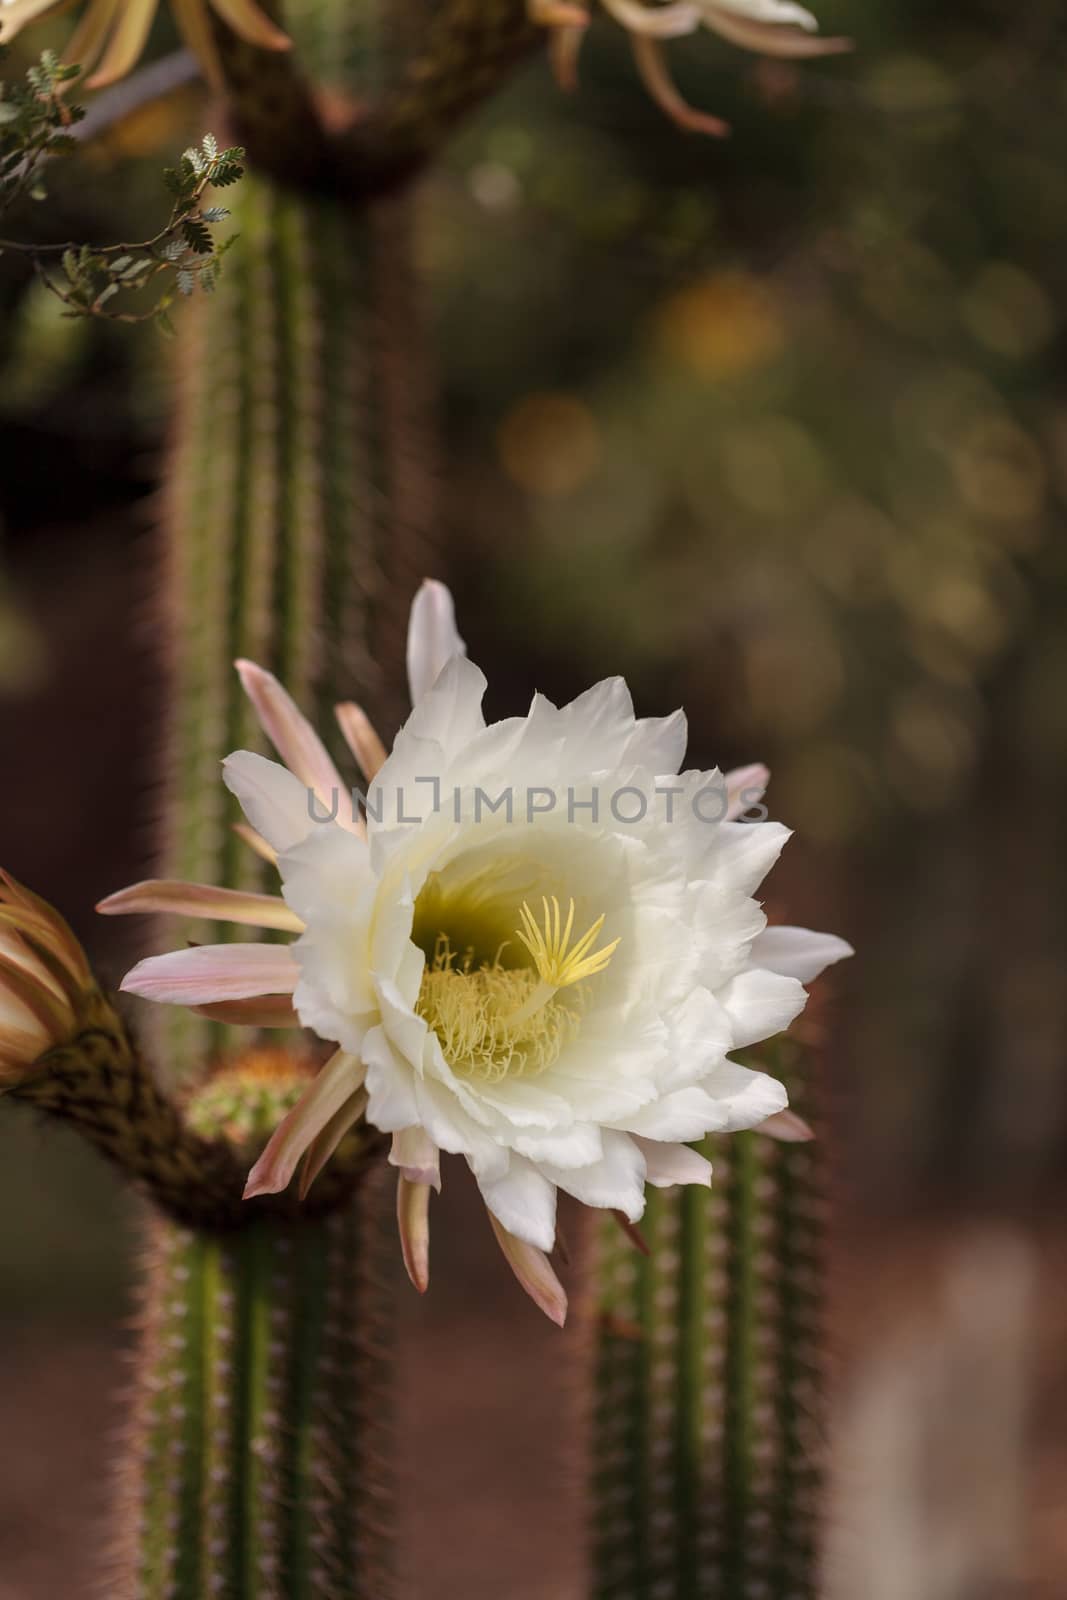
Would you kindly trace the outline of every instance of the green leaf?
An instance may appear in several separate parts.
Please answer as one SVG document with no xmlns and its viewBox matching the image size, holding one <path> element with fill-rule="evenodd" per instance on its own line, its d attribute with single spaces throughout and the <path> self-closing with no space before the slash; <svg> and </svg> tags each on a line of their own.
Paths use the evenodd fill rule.
<svg viewBox="0 0 1067 1600">
<path fill-rule="evenodd" d="M 182 222 L 181 227 L 182 233 L 189 248 L 198 255 L 210 255 L 213 251 L 213 243 L 209 229 L 201 222 L 194 218 L 188 218 Z"/>
<path fill-rule="evenodd" d="M 227 187 L 239 181 L 244 175 L 244 168 L 238 163 L 224 160 L 220 160 L 218 166 L 213 170 L 210 181 L 213 187 Z"/>
</svg>

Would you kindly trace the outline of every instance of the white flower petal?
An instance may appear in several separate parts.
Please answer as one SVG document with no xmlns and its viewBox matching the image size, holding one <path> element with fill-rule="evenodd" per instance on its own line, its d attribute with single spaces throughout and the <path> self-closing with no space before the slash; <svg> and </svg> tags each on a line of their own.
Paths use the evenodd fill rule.
<svg viewBox="0 0 1067 1600">
<path fill-rule="evenodd" d="M 419 1120 L 434 1142 L 441 1150 L 465 1156 L 477 1180 L 495 1181 L 507 1172 L 510 1161 L 509 1149 L 492 1136 L 485 1126 L 474 1119 L 448 1088 L 432 1079 L 414 1077 L 414 1090 Z"/>
<path fill-rule="evenodd" d="M 761 1041 L 787 1028 L 806 1004 L 806 993 L 797 979 L 761 969 L 756 969 L 741 973 L 724 986 L 718 997 L 730 1016 L 734 1034 L 734 1047 L 739 1048 Z"/>
<path fill-rule="evenodd" d="M 122 981 L 121 990 L 155 1001 L 189 1006 L 268 995 L 292 993 L 300 972 L 287 945 L 236 944 L 199 946 L 145 959 L 136 965 Z"/>
<path fill-rule="evenodd" d="M 637 729 L 631 694 L 624 678 L 616 676 L 599 682 L 560 709 L 556 715 L 565 743 L 560 755 L 563 771 L 577 775 L 593 774 L 620 766 L 625 752 Z"/>
<path fill-rule="evenodd" d="M 777 1080 L 762 1072 L 750 1069 L 736 1062 L 727 1061 L 720 1064 L 709 1077 L 705 1086 L 706 1092 L 715 1100 L 721 1119 L 715 1131 L 732 1132 L 754 1127 L 787 1107 L 788 1096 L 784 1086 Z"/>
<path fill-rule="evenodd" d="M 710 1187 L 712 1180 L 712 1165 L 705 1157 L 684 1144 L 672 1144 L 636 1137 L 634 1141 L 645 1157 L 646 1165 L 646 1181 L 656 1187 L 697 1184 Z"/>
<path fill-rule="evenodd" d="M 815 1138 L 815 1133 L 807 1122 L 791 1110 L 784 1110 L 773 1115 L 755 1126 L 754 1131 L 785 1143 L 802 1143 L 809 1142 Z"/>
<path fill-rule="evenodd" d="M 600 1161 L 579 1169 L 558 1168 L 546 1163 L 541 1170 L 557 1185 L 586 1205 L 619 1210 L 632 1222 L 637 1222 L 643 1214 L 645 1206 L 644 1188 L 646 1168 L 644 1156 L 633 1139 L 621 1132 L 605 1130 L 603 1137 L 604 1153 Z"/>
<path fill-rule="evenodd" d="M 414 706 L 433 686 L 442 670 L 454 656 L 466 654 L 466 647 L 456 627 L 453 597 L 444 584 L 434 580 L 425 580 L 417 593 L 411 608 L 407 645 L 407 669 L 411 701 Z"/>
<path fill-rule="evenodd" d="M 391 752 L 368 793 L 369 832 L 388 843 L 390 830 L 404 837 L 407 829 L 432 817 L 439 808 L 435 779 L 439 782 L 485 729 L 481 706 L 487 684 L 482 672 L 464 657 L 452 656 L 431 688 L 416 703 L 414 709 L 397 736 Z"/>
<path fill-rule="evenodd" d="M 235 664 L 243 687 L 250 700 L 262 727 L 290 772 L 317 796 L 328 814 L 336 813 L 336 819 L 341 827 L 358 828 L 353 816 L 350 795 L 322 741 L 281 683 L 271 674 L 249 660 L 240 659 Z"/>
<path fill-rule="evenodd" d="M 556 1187 L 531 1163 L 518 1155 L 512 1155 L 506 1174 L 494 1180 L 479 1179 L 479 1187 L 487 1207 L 507 1231 L 526 1243 L 546 1252 L 552 1249 L 555 1237 Z"/>
<path fill-rule="evenodd" d="M 222 764 L 224 782 L 236 797 L 253 828 L 277 851 L 288 850 L 306 838 L 315 825 L 310 812 L 307 787 L 286 768 L 253 752 L 239 751 L 227 757 Z"/>
<path fill-rule="evenodd" d="M 694 1085 L 664 1095 L 627 1117 L 623 1125 L 628 1132 L 661 1142 L 682 1142 L 699 1140 L 710 1132 L 720 1131 L 728 1120 L 729 1110 L 704 1088 Z"/>
<path fill-rule="evenodd" d="M 685 756 L 688 738 L 688 723 L 684 710 L 678 709 L 667 717 L 639 719 L 622 752 L 620 764 L 624 768 L 631 765 L 645 768 L 654 775 L 674 775 L 679 771 Z"/>
<path fill-rule="evenodd" d="M 819 933 L 797 927 L 780 925 L 766 928 L 753 942 L 750 955 L 750 965 L 795 978 L 805 984 L 814 980 L 829 966 L 854 955 L 853 948 L 844 940 L 831 934 Z"/>
<path fill-rule="evenodd" d="M 780 824 L 772 822 L 747 823 L 728 819 L 714 828 L 705 828 L 705 833 L 714 836 L 707 840 L 708 847 L 700 866 L 700 874 L 721 889 L 745 896 L 754 894 L 778 858 L 791 835 L 789 830 Z"/>
<path fill-rule="evenodd" d="M 573 1168 L 587 1166 L 599 1161 L 603 1154 L 603 1141 L 600 1128 L 590 1123 L 579 1123 L 558 1132 L 539 1134 L 522 1133 L 514 1138 L 514 1150 L 536 1163 L 549 1162 L 560 1168 Z"/>
<path fill-rule="evenodd" d="M 366 1067 L 366 1085 L 368 1096 L 368 1120 L 382 1132 L 395 1132 L 419 1123 L 420 1119 L 415 1095 L 412 1069 L 393 1047 L 381 1025 L 368 1030 L 362 1044 L 362 1057 Z"/>
<path fill-rule="evenodd" d="M 766 790 L 770 777 L 769 769 L 761 764 L 753 764 L 729 771 L 724 778 L 727 794 L 727 820 L 734 820 L 761 800 Z"/>
</svg>

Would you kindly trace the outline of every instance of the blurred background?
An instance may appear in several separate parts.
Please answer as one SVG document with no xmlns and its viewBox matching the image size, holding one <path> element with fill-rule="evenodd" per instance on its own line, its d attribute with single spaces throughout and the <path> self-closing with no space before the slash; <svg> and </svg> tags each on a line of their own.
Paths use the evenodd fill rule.
<svg viewBox="0 0 1067 1600">
<path fill-rule="evenodd" d="M 797 832 L 771 883 L 773 915 L 848 934 L 860 955 L 834 977 L 822 1009 L 838 1200 L 832 1280 L 836 1374 L 828 1595 L 833 1600 L 1058 1600 L 1067 1553 L 1067 1230 L 1067 918 L 1067 177 L 1060 138 L 1067 105 L 1067 23 L 1056 0 L 930 6 L 917 0 L 824 0 L 822 29 L 855 36 L 857 55 L 793 70 L 703 38 L 671 54 L 686 96 L 732 121 L 728 143 L 683 136 L 643 96 L 619 30 L 597 21 L 573 100 L 534 61 L 458 141 L 422 196 L 421 253 L 442 415 L 443 571 L 454 583 L 471 652 L 490 675 L 490 713 L 515 711 L 536 687 L 563 699 L 608 672 L 624 672 L 644 714 L 687 706 L 694 764 L 770 763 L 772 811 Z M 0 259 L 0 708 L 7 777 L 0 799 L 3 864 L 63 908 L 110 974 L 121 970 L 115 927 L 95 927 L 92 902 L 143 871 L 155 714 L 147 563 L 174 357 L 157 333 L 67 321 L 10 257 Z M 111 1180 L 73 1141 L 0 1108 L 0 1600 L 78 1600 L 92 1575 L 70 1566 L 106 1507 L 105 1437 L 121 1423 L 119 1320 L 127 1316 L 135 1221 Z M 559 1477 L 569 1411 L 556 1340 L 503 1282 L 461 1184 L 443 1207 L 434 1293 L 408 1312 L 406 1397 L 428 1444 L 412 1538 L 413 1592 L 432 1600 L 501 1594 L 493 1547 L 530 1553 L 507 1600 L 578 1596 L 578 1513 Z M 159 168 L 211 119 L 191 90 L 130 117 L 56 176 L 48 212 L 19 218 L 22 237 L 136 237 L 157 225 Z M 518 1503 L 535 1479 L 543 1504 L 522 1528 Z"/>
</svg>

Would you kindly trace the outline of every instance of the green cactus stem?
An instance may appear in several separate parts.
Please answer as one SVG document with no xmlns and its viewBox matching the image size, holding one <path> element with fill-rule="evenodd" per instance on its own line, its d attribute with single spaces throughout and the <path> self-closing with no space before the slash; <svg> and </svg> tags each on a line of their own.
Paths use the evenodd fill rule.
<svg viewBox="0 0 1067 1600">
<path fill-rule="evenodd" d="M 444 0 L 430 9 L 396 0 L 376 17 L 374 0 L 366 7 L 351 5 L 344 17 L 326 0 L 289 0 L 286 5 L 265 6 L 283 22 L 301 47 L 294 53 L 267 52 L 246 44 L 215 16 L 211 23 L 226 82 L 226 98 L 234 132 L 259 170 L 307 195 L 316 194 L 354 202 L 407 183 L 441 148 L 460 122 L 501 86 L 516 66 L 544 42 L 546 31 L 532 23 L 526 0 Z"/>
<path fill-rule="evenodd" d="M 220 782 L 221 758 L 236 748 L 266 749 L 232 666 L 237 657 L 249 657 L 276 673 L 324 732 L 333 726 L 333 703 L 355 696 L 388 728 L 403 710 L 396 683 L 378 664 L 403 661 L 403 613 L 429 562 L 430 482 L 426 390 L 419 354 L 405 201 L 391 199 L 357 211 L 250 176 L 235 193 L 234 212 L 240 238 L 217 288 L 184 338 L 181 402 L 165 492 L 161 629 L 170 669 L 160 867 L 163 875 L 236 886 L 269 886 L 272 872 L 232 832 L 238 812 Z M 358 59 L 361 37 L 348 0 L 303 0 L 291 19 L 314 40 L 313 60 Z M 237 1036 L 177 1011 L 161 1019 L 157 1051 L 177 1075 L 190 1074 Z M 204 926 L 186 926 L 179 935 L 196 940 L 219 937 Z"/>
<path fill-rule="evenodd" d="M 163 1214 L 182 1225 L 220 1232 L 247 1226 L 251 1218 L 289 1219 L 320 1215 L 346 1203 L 354 1187 L 384 1155 L 385 1141 L 364 1124 L 358 1124 L 343 1142 L 304 1203 L 292 1192 L 244 1203 L 242 1194 L 247 1173 L 267 1135 L 295 1102 L 316 1069 L 309 1058 L 286 1051 L 245 1051 L 240 1070 L 217 1070 L 186 1104 L 163 1089 L 132 1042 L 120 1017 L 100 989 L 85 994 L 78 1030 L 68 1042 L 49 1051 L 8 1090 L 9 1097 L 75 1129 Z M 234 1135 L 242 1133 L 247 1149 Z"/>
<path fill-rule="evenodd" d="M 641 1255 L 615 1226 L 605 1226 L 599 1242 L 599 1315 L 593 1475 L 594 1595 L 600 1600 L 813 1600 L 817 1592 L 820 1485 L 822 1183 L 819 1143 L 783 1144 L 754 1132 L 707 1139 L 700 1148 L 714 1163 L 713 1187 L 651 1192 L 642 1230 L 649 1254 Z M 788 1038 L 762 1050 L 761 1064 L 788 1083 L 792 1106 L 811 1119 L 811 1056 Z"/>
<path fill-rule="evenodd" d="M 245 1207 L 244 1224 L 222 1232 L 189 1227 L 161 1214 L 151 1220 L 131 1423 L 123 1465 L 120 1534 L 109 1590 L 119 1600 L 369 1600 L 392 1595 L 389 1506 L 387 1358 L 391 1284 L 379 1204 L 336 1205 L 324 1214 L 287 1219 Z M 306 1074 L 286 1072 L 280 1052 L 268 1078 L 256 1054 L 211 1081 L 188 1107 L 188 1119 L 226 1144 L 243 1171 Z M 371 1194 L 386 1178 L 380 1158 L 363 1170 Z"/>
<path fill-rule="evenodd" d="M 266 749 L 233 668 L 245 656 L 275 672 L 325 733 L 336 701 L 356 696 L 388 730 L 402 710 L 398 686 L 378 665 L 403 661 L 401 619 L 426 566 L 429 504 L 424 398 L 403 198 L 355 208 L 257 176 L 233 192 L 238 239 L 216 291 L 182 327 L 180 399 L 164 494 L 159 629 L 168 668 L 159 870 L 165 875 L 235 887 L 273 885 L 273 871 L 232 830 L 239 813 L 221 783 L 220 760 L 235 748 Z M 391 1594 L 389 1429 L 394 1223 L 381 1153 L 374 1155 L 379 1174 L 358 1182 L 351 1207 L 327 1169 L 302 1207 L 294 1198 L 237 1204 L 233 1227 L 191 1225 L 172 1207 L 151 1228 L 144 1323 L 134 1381 L 136 1419 L 125 1454 L 118 1565 L 110 1592 L 134 1600 L 388 1600 Z M 241 1066 L 250 1036 L 174 1008 L 152 1008 L 150 1054 L 177 1088 L 185 1139 L 227 1146 L 242 1179 L 288 1105 Z M 376 46 L 371 11 L 344 0 L 294 0 L 284 17 L 297 42 L 301 72 L 353 91 L 371 70 Z M 226 937 L 225 928 L 169 925 L 165 943 Z M 281 99 L 270 106 L 276 143 L 299 142 Z M 233 85 L 238 100 L 272 81 L 270 61 Z M 365 1171 L 366 1131 L 346 1158 Z M 212 1061 L 224 1068 L 186 1099 Z"/>
</svg>

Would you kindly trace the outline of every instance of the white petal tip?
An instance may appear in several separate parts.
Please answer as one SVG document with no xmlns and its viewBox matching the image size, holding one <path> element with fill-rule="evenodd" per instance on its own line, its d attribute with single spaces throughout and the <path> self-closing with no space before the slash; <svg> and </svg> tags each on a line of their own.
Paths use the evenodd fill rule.
<svg viewBox="0 0 1067 1600">
<path fill-rule="evenodd" d="M 796 1113 L 790 1110 L 783 1110 L 773 1115 L 757 1126 L 754 1131 L 787 1143 L 804 1143 L 813 1141 L 816 1137 L 815 1132 L 807 1122 Z"/>
</svg>

